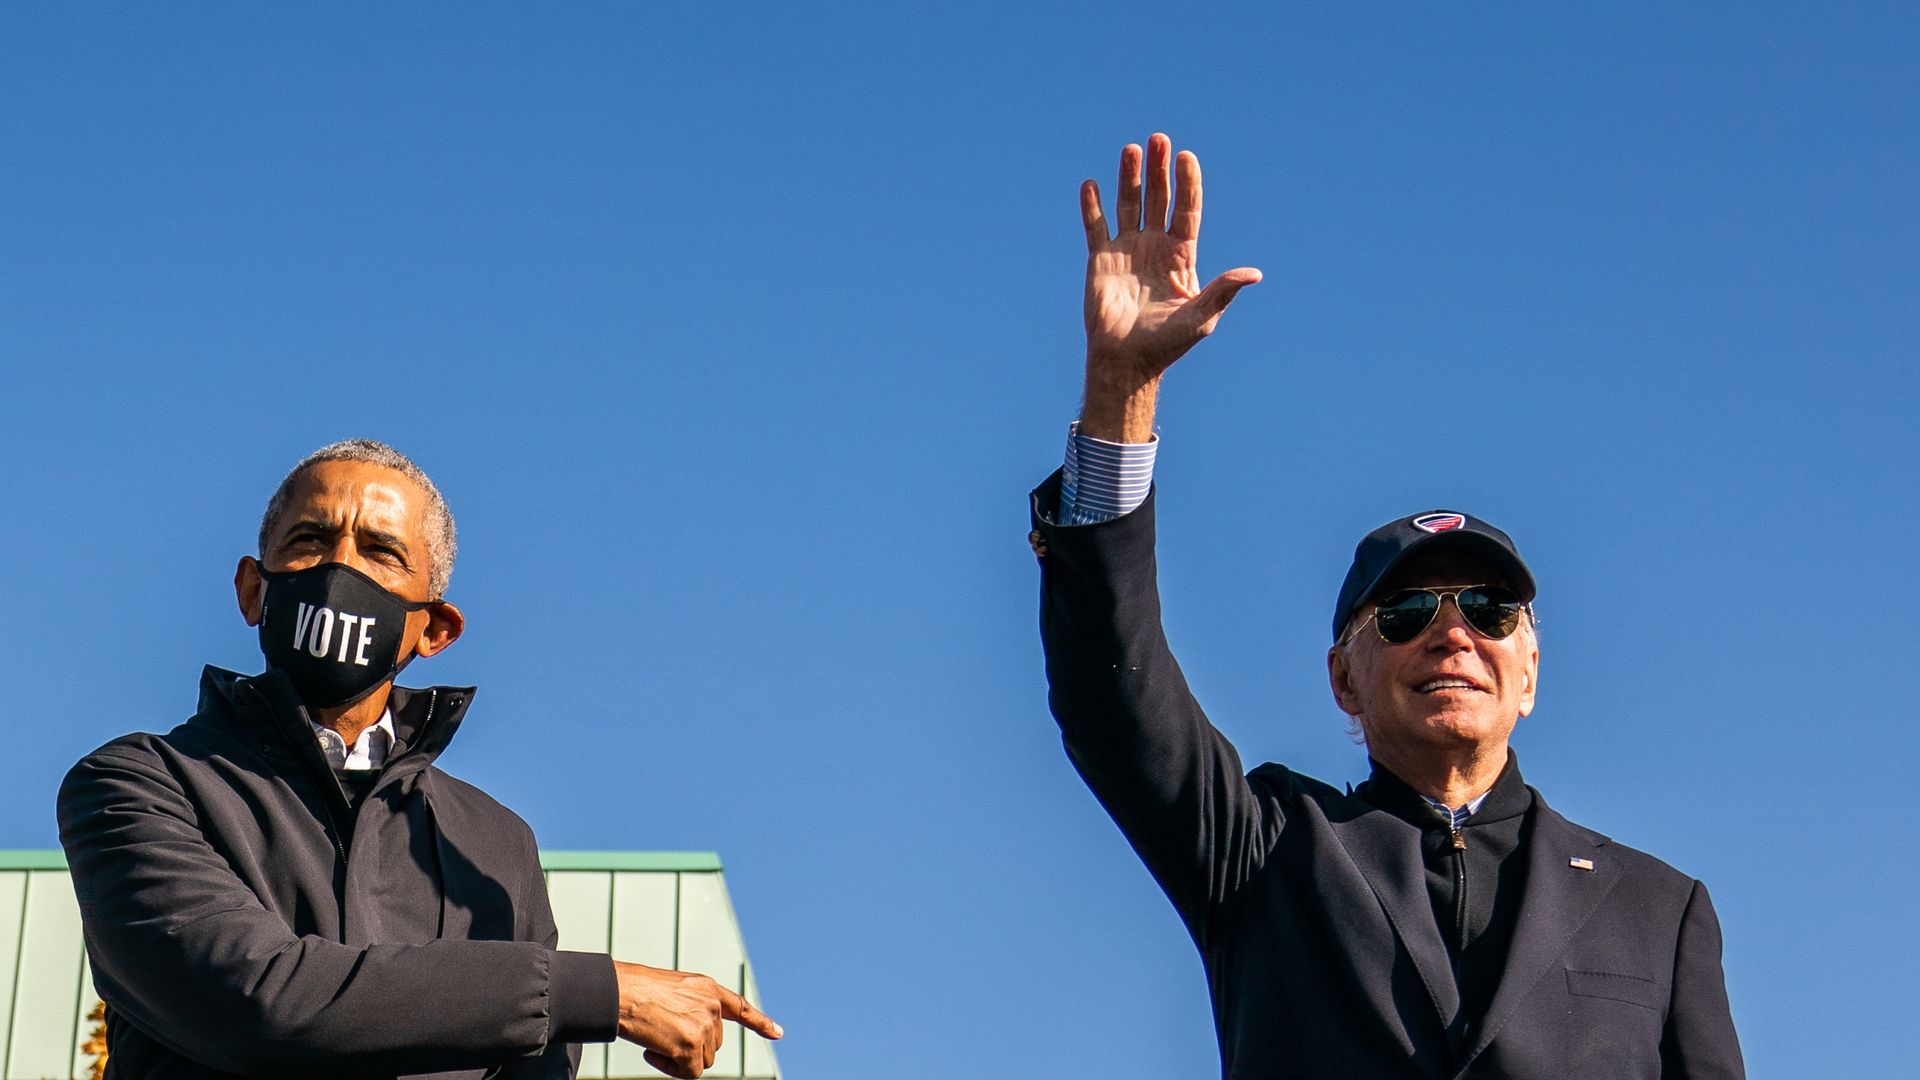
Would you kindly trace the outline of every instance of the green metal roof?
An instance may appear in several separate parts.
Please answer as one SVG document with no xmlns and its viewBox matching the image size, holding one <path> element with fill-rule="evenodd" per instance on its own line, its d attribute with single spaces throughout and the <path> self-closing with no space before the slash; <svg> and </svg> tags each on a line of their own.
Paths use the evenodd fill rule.
<svg viewBox="0 0 1920 1080">
<path fill-rule="evenodd" d="M 721 871 L 722 865 L 719 855 L 711 852 L 636 851 L 600 851 L 582 850 L 542 852 L 541 859 L 543 869 L 549 871 L 559 870 Z M 63 852 L 56 849 L 0 849 L 0 870 L 65 870 L 67 865 Z"/>
<path fill-rule="evenodd" d="M 611 953 L 622 960 L 705 973 L 758 1003 L 760 999 L 716 854 L 699 852 L 555 851 L 542 855 L 562 949 Z M 90 1076 L 92 1057 L 81 1050 L 93 1026 L 84 1018 L 98 1000 L 83 953 L 79 914 L 63 854 L 56 850 L 0 850 L 0 1080 Z M 708 1077 L 778 1080 L 780 1074 L 771 1044 L 728 1023 L 725 1044 Z M 656 1077 L 662 1075 L 644 1063 L 639 1047 L 620 1042 L 584 1047 L 580 1078 Z"/>
</svg>

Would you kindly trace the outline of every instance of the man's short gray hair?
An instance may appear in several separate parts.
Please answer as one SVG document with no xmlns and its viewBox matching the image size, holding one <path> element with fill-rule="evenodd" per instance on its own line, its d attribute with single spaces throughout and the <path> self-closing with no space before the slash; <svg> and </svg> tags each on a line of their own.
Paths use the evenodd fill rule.
<svg viewBox="0 0 1920 1080">
<path fill-rule="evenodd" d="M 449 582 L 457 549 L 455 522 L 447 503 L 429 476 L 406 456 L 387 444 L 372 439 L 349 439 L 334 442 L 307 455 L 290 470 L 270 498 L 262 518 L 257 541 L 260 555 L 264 556 L 269 537 L 286 507 L 297 479 L 310 467 L 326 461 L 351 461 L 371 463 L 400 472 L 418 485 L 427 495 L 426 524 L 429 563 L 429 596 L 433 599 L 442 599 Z"/>
</svg>

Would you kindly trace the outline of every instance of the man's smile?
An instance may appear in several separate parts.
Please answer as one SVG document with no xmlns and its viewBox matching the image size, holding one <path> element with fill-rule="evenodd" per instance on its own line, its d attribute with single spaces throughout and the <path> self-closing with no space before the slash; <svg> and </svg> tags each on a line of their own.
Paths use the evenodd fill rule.
<svg viewBox="0 0 1920 1080">
<path fill-rule="evenodd" d="M 1432 678 L 1416 686 L 1416 692 L 1427 694 L 1459 692 L 1471 692 L 1486 693 L 1488 689 L 1476 681 L 1465 676 L 1447 675 Z"/>
</svg>

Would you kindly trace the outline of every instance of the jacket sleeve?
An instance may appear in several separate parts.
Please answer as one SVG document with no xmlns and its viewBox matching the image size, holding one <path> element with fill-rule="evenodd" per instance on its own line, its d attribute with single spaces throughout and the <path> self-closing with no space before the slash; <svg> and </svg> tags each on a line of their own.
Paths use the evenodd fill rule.
<svg viewBox="0 0 1920 1080">
<path fill-rule="evenodd" d="M 1667 1080 L 1745 1080 L 1744 1063 L 1731 1017 L 1723 970 L 1721 929 L 1705 886 L 1696 880 L 1683 918 L 1676 948 L 1672 1000 L 1661 1043 L 1662 1075 Z"/>
<path fill-rule="evenodd" d="M 1051 705 L 1071 761 L 1181 913 L 1190 932 L 1203 947 L 1213 938 L 1240 888 L 1260 867 L 1284 824 L 1278 801 L 1257 796 L 1232 745 L 1209 721 L 1188 688 L 1163 634 L 1156 578 L 1154 495 L 1124 517 L 1096 525 L 1057 526 L 1049 519 L 1058 502 L 1059 472 L 1032 494 L 1033 541 L 1042 571 L 1041 624 Z"/>
<path fill-rule="evenodd" d="M 549 948 L 557 948 L 559 935 L 543 873 L 539 869 L 538 850 L 529 828 L 527 832 L 527 852 L 522 864 L 529 872 L 518 893 L 526 900 L 516 908 L 524 914 L 515 932 L 521 940 L 535 941 Z M 583 1053 L 579 1042 L 550 1042 L 537 1054 L 519 1059 L 502 1068 L 496 1075 L 496 1080 L 574 1080 Z M 617 1010 L 617 987 L 614 1002 Z"/>
<path fill-rule="evenodd" d="M 611 1037 L 617 999 L 609 957 L 556 951 L 549 942 L 452 940 L 361 948 L 295 933 L 238 878 L 201 832 L 194 805 L 156 754 L 124 742 L 96 752 L 70 770 L 59 791 L 58 816 L 98 985 L 117 1014 L 179 1054 L 226 1072 L 280 1076 L 407 1073 L 486 1067 L 566 1041 Z"/>
</svg>

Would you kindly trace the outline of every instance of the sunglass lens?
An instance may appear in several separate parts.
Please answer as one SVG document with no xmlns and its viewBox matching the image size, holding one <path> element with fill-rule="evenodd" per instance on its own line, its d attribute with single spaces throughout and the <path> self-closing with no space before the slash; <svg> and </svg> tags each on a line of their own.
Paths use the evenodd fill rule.
<svg viewBox="0 0 1920 1080">
<path fill-rule="evenodd" d="M 1469 624 L 1489 638 L 1501 639 L 1512 634 L 1519 624 L 1524 604 L 1514 592 L 1499 586 L 1480 586 L 1462 591 L 1457 598 L 1462 615 Z"/>
<path fill-rule="evenodd" d="M 1413 640 L 1433 621 L 1440 599 L 1435 593 L 1422 590 L 1403 590 L 1382 598 L 1376 607 L 1375 620 L 1380 636 L 1389 643 L 1400 644 Z"/>
</svg>

